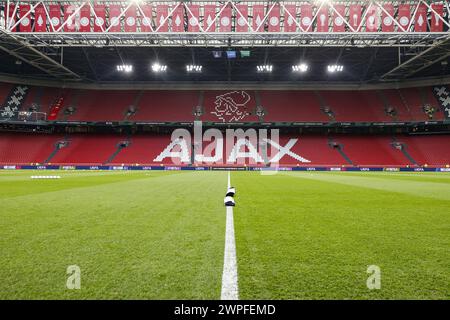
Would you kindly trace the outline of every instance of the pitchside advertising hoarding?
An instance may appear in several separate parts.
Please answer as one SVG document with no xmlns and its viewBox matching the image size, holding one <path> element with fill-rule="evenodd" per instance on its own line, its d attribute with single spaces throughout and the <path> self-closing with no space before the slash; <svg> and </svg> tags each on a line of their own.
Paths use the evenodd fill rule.
<svg viewBox="0 0 450 320">
<path fill-rule="evenodd" d="M 450 168 L 446 167 L 368 167 L 343 167 L 325 166 L 303 167 L 252 167 L 248 166 L 240 167 L 214 166 L 143 166 L 136 165 L 122 166 L 98 166 L 78 165 L 74 166 L 54 165 L 6 165 L 0 167 L 1 170 L 64 170 L 68 171 L 73 170 L 110 171 L 108 170 L 117 171 L 171 171 L 175 170 L 190 171 L 275 171 L 279 172 L 286 171 L 328 171 L 333 172 L 350 171 L 369 172 L 367 171 L 402 172 L 450 172 Z"/>
</svg>

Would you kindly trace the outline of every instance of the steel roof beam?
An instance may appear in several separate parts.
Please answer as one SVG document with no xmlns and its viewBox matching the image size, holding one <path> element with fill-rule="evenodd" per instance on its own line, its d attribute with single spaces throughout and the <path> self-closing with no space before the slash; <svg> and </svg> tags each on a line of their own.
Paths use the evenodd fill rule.
<svg viewBox="0 0 450 320">
<path fill-rule="evenodd" d="M 2 28 L 0 31 L 0 50 L 4 51 L 14 57 L 56 78 L 64 80 L 83 80 L 80 76 L 58 62 L 49 57 L 38 49 L 31 46 L 25 41 L 14 36 Z"/>
<path fill-rule="evenodd" d="M 379 80 L 383 80 L 400 79 L 407 78 L 421 71 L 426 69 L 432 65 L 450 57 L 450 39 L 439 42 L 426 49 L 419 52 L 416 55 L 392 69 L 381 76 Z"/>
</svg>

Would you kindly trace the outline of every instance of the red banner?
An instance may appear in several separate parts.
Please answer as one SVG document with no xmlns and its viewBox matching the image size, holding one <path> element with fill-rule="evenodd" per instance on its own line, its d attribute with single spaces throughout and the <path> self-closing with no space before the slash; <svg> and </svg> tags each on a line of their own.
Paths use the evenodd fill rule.
<svg viewBox="0 0 450 320">
<path fill-rule="evenodd" d="M 169 26 L 168 20 L 169 22 L 168 16 L 168 12 L 169 8 L 168 5 L 158 5 L 157 8 L 157 19 L 156 24 L 158 33 L 159 32 L 168 32 L 168 24 Z"/>
<path fill-rule="evenodd" d="M 304 4 L 300 6 L 300 24 L 304 31 L 309 32 L 313 31 L 312 30 L 312 6 L 308 4 Z"/>
<path fill-rule="evenodd" d="M 200 31 L 199 22 L 199 15 L 200 9 L 199 5 L 192 4 L 188 6 L 189 10 L 187 10 L 188 12 L 188 31 L 191 32 L 198 32 Z"/>
<path fill-rule="evenodd" d="M 383 4 L 382 17 L 382 31 L 385 32 L 394 32 L 394 22 L 393 18 L 395 12 L 394 5 L 389 3 L 390 4 L 386 3 L 387 4 Z"/>
<path fill-rule="evenodd" d="M 91 30 L 90 24 L 91 20 L 90 6 L 86 4 L 80 9 L 79 16 L 80 17 L 79 22 L 79 31 L 82 32 L 90 32 Z"/>
<path fill-rule="evenodd" d="M 120 16 L 121 10 L 121 6 L 119 5 L 110 5 L 109 8 L 109 32 L 121 32 L 121 20 Z"/>
<path fill-rule="evenodd" d="M 95 17 L 94 18 L 94 32 L 101 32 L 106 30 L 106 9 L 105 5 L 95 5 L 94 8 Z"/>
<path fill-rule="evenodd" d="M 5 17 L 7 13 L 9 18 L 9 26 L 8 26 L 6 21 L 5 20 L 5 25 L 7 28 L 12 27 L 14 26 L 17 21 L 16 19 L 17 15 L 17 12 L 15 12 L 16 6 L 10 2 L 9 9 L 8 11 L 8 6 L 5 4 Z M 7 10 L 8 12 L 6 13 Z M 14 29 L 13 31 L 15 31 Z"/>
<path fill-rule="evenodd" d="M 378 9 L 375 5 L 371 5 L 367 10 L 366 17 L 366 32 L 374 32 L 378 31 L 379 21 L 379 14 Z"/>
<path fill-rule="evenodd" d="M 219 28 L 220 32 L 231 32 L 231 25 L 232 27 L 231 18 L 231 9 L 232 9 L 231 5 L 227 5 L 222 11 L 220 15 L 219 22 Z"/>
<path fill-rule="evenodd" d="M 319 11 L 317 15 L 316 22 L 316 31 L 321 32 L 328 32 L 329 26 L 329 10 L 328 6 L 324 5 L 323 5 L 321 9 Z"/>
<path fill-rule="evenodd" d="M 268 20 L 268 31 L 271 32 L 280 32 L 280 6 L 277 4 L 276 4 L 269 13 Z"/>
<path fill-rule="evenodd" d="M 182 3 L 179 4 L 174 10 L 172 17 L 172 31 L 175 32 L 183 32 L 185 31 L 184 24 L 184 15 L 185 17 L 184 7 Z"/>
<path fill-rule="evenodd" d="M 426 32 L 427 30 L 427 6 L 424 4 L 420 4 L 417 9 L 416 14 L 414 18 L 414 31 L 417 32 Z"/>
<path fill-rule="evenodd" d="M 64 27 L 64 31 L 67 32 L 75 32 L 76 30 L 76 15 L 73 14 L 76 10 L 76 6 L 72 5 L 64 5 L 64 23 L 65 23 Z"/>
<path fill-rule="evenodd" d="M 109 10 L 109 21 L 110 23 L 109 32 L 121 32 L 121 19 L 119 18 L 121 13 L 121 6 L 119 5 L 110 5 Z"/>
<path fill-rule="evenodd" d="M 60 28 L 61 24 L 61 10 L 60 5 L 49 5 L 49 14 L 51 21 L 51 26 L 50 31 L 56 31 Z"/>
<path fill-rule="evenodd" d="M 295 32 L 297 28 L 296 19 L 297 15 L 296 14 L 296 5 L 287 4 L 286 6 L 285 4 L 284 17 L 284 31 L 287 32 Z"/>
<path fill-rule="evenodd" d="M 263 32 L 264 30 L 264 25 L 265 9 L 264 5 L 253 5 L 253 30 L 259 32 Z"/>
<path fill-rule="evenodd" d="M 235 28 L 236 32 L 247 32 L 249 31 L 248 18 L 248 6 L 244 4 L 240 4 L 236 5 L 237 10 L 236 11 L 236 26 Z"/>
<path fill-rule="evenodd" d="M 205 5 L 204 8 L 204 16 L 203 29 L 213 33 L 216 29 L 216 23 L 215 19 L 216 11 L 216 6 L 214 5 Z"/>
<path fill-rule="evenodd" d="M 398 32 L 404 31 L 408 31 L 408 27 L 410 24 L 411 14 L 410 9 L 410 5 L 408 4 L 399 4 L 398 9 L 398 21 L 404 30 L 403 30 L 400 28 L 399 28 Z"/>
<path fill-rule="evenodd" d="M 151 27 L 152 17 L 152 9 L 151 5 L 144 4 L 146 5 L 140 5 L 142 12 L 139 12 L 140 14 L 141 23 L 140 28 L 141 32 L 150 32 L 152 31 Z"/>
<path fill-rule="evenodd" d="M 19 19 L 21 19 L 20 26 L 20 31 L 23 32 L 31 32 L 31 14 L 29 14 L 31 7 L 32 6 L 26 4 L 24 5 L 20 5 L 19 8 L 20 12 L 19 13 Z"/>
<path fill-rule="evenodd" d="M 124 31 L 127 32 L 135 32 L 137 31 L 136 14 L 136 9 L 137 9 L 135 5 L 131 5 L 125 13 L 124 16 L 125 17 L 124 20 L 125 21 L 124 26 Z"/>
<path fill-rule="evenodd" d="M 431 11 L 431 20 L 430 31 L 433 32 L 442 32 L 443 30 L 443 22 L 441 19 L 443 16 L 443 4 L 432 4 L 431 7 L 435 12 Z"/>
<path fill-rule="evenodd" d="M 35 16 L 34 31 L 37 32 L 46 32 L 46 26 L 47 18 L 44 6 L 42 5 L 44 4 L 39 4 L 35 9 Z"/>
<path fill-rule="evenodd" d="M 345 15 L 345 5 L 341 4 L 335 4 L 334 7 L 335 11 L 333 11 L 333 31 L 336 32 L 344 32 L 345 30 L 345 24 L 344 19 L 346 18 Z"/>
<path fill-rule="evenodd" d="M 350 26 L 354 29 L 355 32 L 358 32 L 360 28 L 361 20 L 361 15 L 362 9 L 361 5 L 350 5 L 349 8 L 349 22 Z"/>
</svg>

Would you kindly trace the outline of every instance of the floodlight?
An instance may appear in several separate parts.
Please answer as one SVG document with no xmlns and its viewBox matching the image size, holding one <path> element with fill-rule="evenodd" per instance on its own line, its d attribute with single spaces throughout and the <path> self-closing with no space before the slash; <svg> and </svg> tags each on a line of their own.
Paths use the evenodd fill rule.
<svg viewBox="0 0 450 320">
<path fill-rule="evenodd" d="M 271 73 L 273 69 L 273 66 L 271 65 L 258 65 L 257 68 L 257 72 L 262 73 Z"/>
<path fill-rule="evenodd" d="M 129 73 L 133 71 L 133 66 L 128 64 L 121 64 L 123 65 L 118 65 L 117 64 L 116 69 L 118 72 L 122 72 Z"/>
<path fill-rule="evenodd" d="M 190 73 L 201 73 L 202 71 L 202 66 L 200 65 L 187 65 L 186 68 L 187 72 Z"/>
<path fill-rule="evenodd" d="M 343 65 L 328 65 L 327 67 L 327 71 L 330 73 L 342 72 L 344 68 Z"/>
<path fill-rule="evenodd" d="M 165 72 L 167 70 L 167 66 L 166 65 L 162 65 L 158 63 L 153 63 L 151 67 L 153 72 L 158 73 Z"/>
<path fill-rule="evenodd" d="M 292 71 L 294 72 L 303 73 L 308 71 L 309 67 L 306 63 L 300 63 L 302 64 L 294 65 L 292 67 Z"/>
</svg>

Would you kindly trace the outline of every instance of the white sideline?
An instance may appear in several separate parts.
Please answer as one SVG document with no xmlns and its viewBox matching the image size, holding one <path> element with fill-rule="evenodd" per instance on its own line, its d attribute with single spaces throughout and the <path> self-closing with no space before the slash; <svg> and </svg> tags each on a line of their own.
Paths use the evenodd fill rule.
<svg viewBox="0 0 450 320">
<path fill-rule="evenodd" d="M 224 262 L 223 272 L 222 279 L 221 300 L 238 300 L 238 284 L 237 261 L 236 254 L 235 235 L 234 230 L 233 207 L 227 205 L 226 210 L 226 232 L 225 239 Z M 228 172 L 228 188 L 231 186 L 230 181 L 230 172 Z"/>
</svg>

